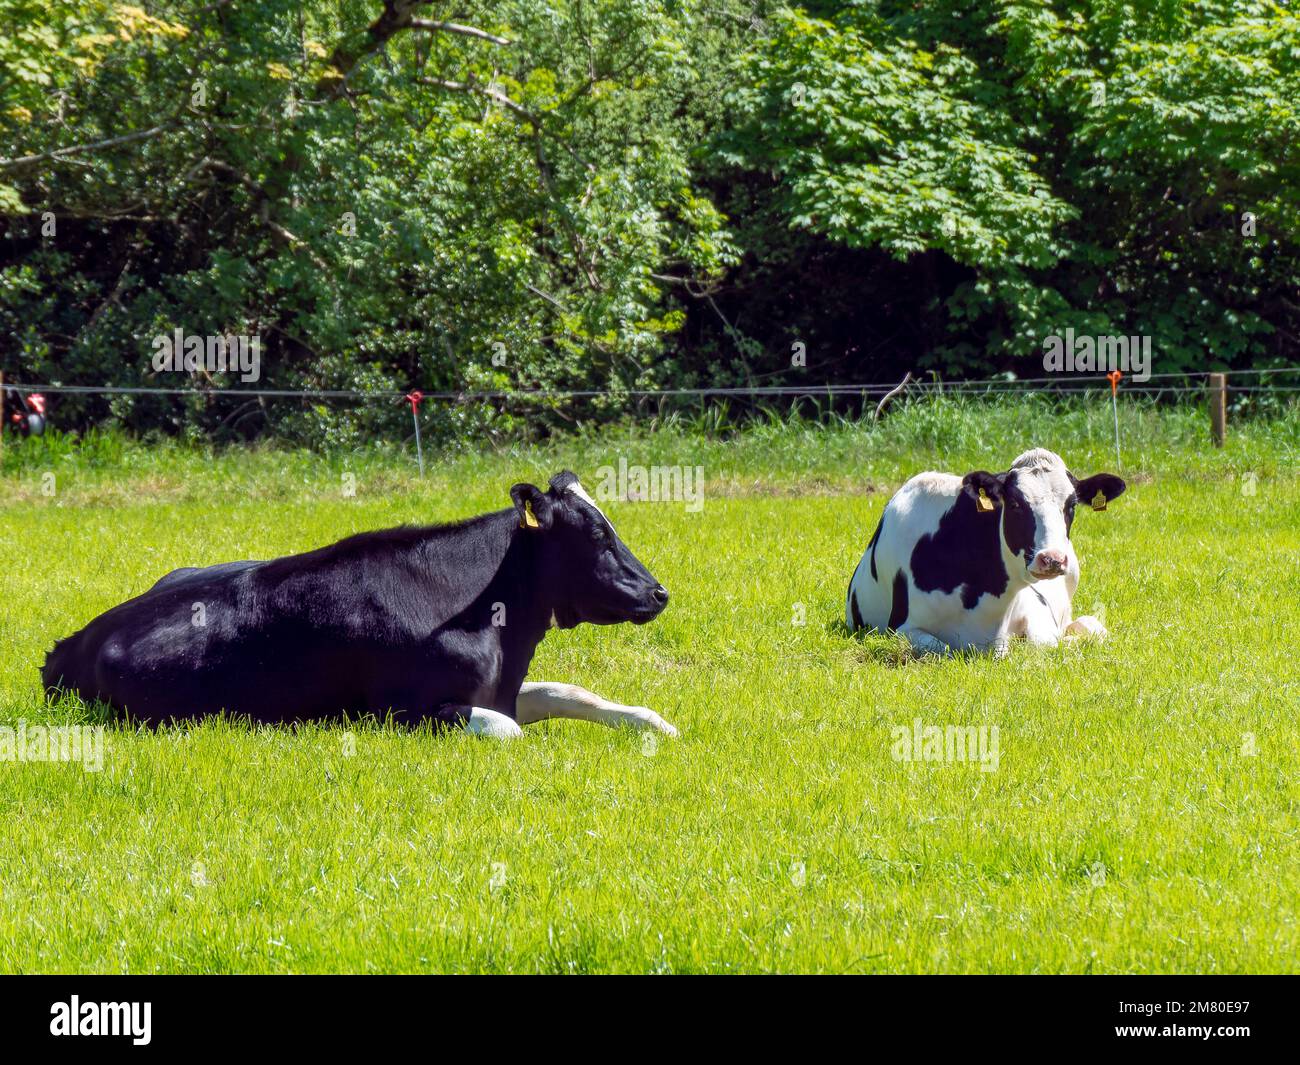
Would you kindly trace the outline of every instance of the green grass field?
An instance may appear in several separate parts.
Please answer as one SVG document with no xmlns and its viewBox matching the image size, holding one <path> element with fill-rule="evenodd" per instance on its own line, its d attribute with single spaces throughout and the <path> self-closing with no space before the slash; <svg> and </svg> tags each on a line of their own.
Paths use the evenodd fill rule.
<svg viewBox="0 0 1300 1065">
<path fill-rule="evenodd" d="M 455 454 L 415 478 L 409 457 L 380 449 L 357 455 L 147 448 L 103 436 L 73 450 L 55 441 L 8 448 L 0 481 L 0 723 L 74 722 L 96 712 L 44 704 L 36 671 L 49 644 L 176 567 L 307 550 L 361 529 L 451 519 L 506 505 L 509 484 L 573 467 L 590 485 L 601 464 L 703 465 L 707 487 L 701 513 L 671 503 L 607 505 L 619 533 L 674 595 L 668 611 L 649 627 L 581 628 L 547 637 L 531 676 L 579 683 L 620 702 L 650 706 L 682 730 L 676 741 L 564 721 L 533 726 L 513 744 L 374 725 L 273 729 L 223 721 L 147 734 L 109 726 L 103 769 L 0 761 L 0 967 L 11 972 L 513 971 L 518 972 L 1235 972 L 1300 970 L 1300 756 L 1299 417 L 1236 425 L 1226 451 L 1209 448 L 1203 411 L 1125 410 L 1127 494 L 1103 514 L 1080 512 L 1073 535 L 1084 569 L 1075 612 L 1104 614 L 1111 641 L 1046 651 L 1017 646 L 1009 659 L 909 660 L 890 637 L 849 638 L 841 622 L 846 585 L 890 491 L 919 469 L 1003 469 L 1024 446 L 1052 446 L 1081 474 L 1115 467 L 1107 406 L 1056 411 L 1036 403 L 990 406 L 924 402 L 901 409 L 877 427 L 773 423 L 723 440 L 700 439 L 666 425 L 487 455 Z M 894 760 L 893 728 L 923 724 L 998 726 L 999 767 Z M 356 498 L 342 494 L 345 473 L 356 475 Z"/>
</svg>

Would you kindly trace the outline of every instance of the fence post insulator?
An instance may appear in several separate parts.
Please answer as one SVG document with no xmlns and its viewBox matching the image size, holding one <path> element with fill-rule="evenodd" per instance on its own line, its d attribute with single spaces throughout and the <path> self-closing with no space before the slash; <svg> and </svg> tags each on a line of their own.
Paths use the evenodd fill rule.
<svg viewBox="0 0 1300 1065">
<path fill-rule="evenodd" d="M 410 404 L 413 420 L 414 432 L 420 476 L 424 477 L 425 471 L 418 413 L 419 405 L 425 396 L 418 390 L 414 390 L 405 395 L 404 399 Z"/>
<path fill-rule="evenodd" d="M 1120 469 L 1122 465 L 1120 442 L 1120 434 L 1118 418 L 1118 406 L 1117 397 L 1118 385 L 1123 376 L 1122 372 L 1118 368 L 1109 372 L 1106 376 L 1110 384 L 1112 393 L 1112 408 L 1116 456 L 1116 470 Z M 1095 499 L 1093 503 L 1094 509 L 1104 509 L 1104 499 L 1102 507 L 1097 507 Z"/>
</svg>

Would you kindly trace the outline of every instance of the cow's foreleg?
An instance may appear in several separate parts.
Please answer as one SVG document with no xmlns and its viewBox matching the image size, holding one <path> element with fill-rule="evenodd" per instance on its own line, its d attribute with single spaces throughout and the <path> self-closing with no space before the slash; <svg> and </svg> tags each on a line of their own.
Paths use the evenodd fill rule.
<svg viewBox="0 0 1300 1065">
<path fill-rule="evenodd" d="M 674 737 L 678 734 L 676 729 L 665 721 L 656 713 L 644 707 L 632 707 L 612 702 L 576 685 L 544 682 L 526 682 L 521 685 L 516 702 L 516 720 L 523 726 L 550 718 L 564 718 L 597 722 L 612 727 L 626 727 L 655 730 Z"/>
<path fill-rule="evenodd" d="M 1034 645 L 1053 647 L 1057 646 L 1060 640 L 1060 631 L 1058 626 L 1048 610 L 1044 609 L 1032 614 L 1028 617 L 1022 633 L 1027 642 Z"/>
<path fill-rule="evenodd" d="M 1083 616 L 1072 621 L 1065 629 L 1065 635 L 1070 638 L 1082 638 L 1098 640 L 1103 640 L 1108 636 L 1108 632 L 1102 623 L 1096 618 L 1092 616 Z"/>
<path fill-rule="evenodd" d="M 914 650 L 919 655 L 932 654 L 940 656 L 945 656 L 952 653 L 952 648 L 945 642 L 927 631 L 914 627 L 904 622 L 896 631 L 907 639 Z"/>
<path fill-rule="evenodd" d="M 521 735 L 521 730 L 518 724 L 507 715 L 491 709 L 476 707 L 466 707 L 464 730 L 471 734 L 500 739 L 513 738 Z"/>
</svg>

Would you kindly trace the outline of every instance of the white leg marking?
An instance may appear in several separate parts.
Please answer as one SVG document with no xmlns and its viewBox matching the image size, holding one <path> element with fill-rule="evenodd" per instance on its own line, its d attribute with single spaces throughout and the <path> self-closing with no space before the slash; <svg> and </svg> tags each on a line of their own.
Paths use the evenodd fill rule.
<svg viewBox="0 0 1300 1065">
<path fill-rule="evenodd" d="M 1063 633 L 1057 618 L 1061 608 L 1059 603 L 1055 606 L 1051 605 L 1051 598 L 1058 598 L 1059 588 L 1047 587 L 1045 593 L 1033 588 L 1022 589 L 1015 598 L 1012 605 L 1007 628 L 1007 635 L 1022 637 L 1029 643 L 1044 646 L 1057 646 Z M 1066 596 L 1063 609 L 1067 617 L 1069 610 L 1069 600 Z M 1046 586 L 1053 582 L 1040 582 Z"/>
<path fill-rule="evenodd" d="M 464 726 L 466 733 L 499 739 L 518 738 L 522 733 L 519 724 L 506 715 L 491 709 L 476 707 L 471 707 L 469 716 Z"/>
<path fill-rule="evenodd" d="M 1067 637 L 1090 639 L 1101 641 L 1107 638 L 1108 632 L 1099 620 L 1092 616 L 1083 616 L 1072 621 L 1067 627 L 1065 631 Z"/>
<path fill-rule="evenodd" d="M 906 637 L 913 648 L 920 655 L 931 654 L 944 656 L 952 653 L 952 648 L 946 643 L 928 632 L 904 623 L 897 631 L 902 635 Z"/>
<path fill-rule="evenodd" d="M 1059 643 L 1059 636 L 1056 624 L 1047 612 L 1043 610 L 1030 616 L 1025 627 L 1024 638 L 1031 644 L 1054 647 Z"/>
<path fill-rule="evenodd" d="M 627 706 L 609 701 L 577 685 L 543 682 L 525 682 L 521 686 L 516 703 L 516 715 L 520 724 L 526 725 L 550 718 L 563 718 L 596 722 L 612 727 L 625 727 L 654 730 L 673 737 L 678 736 L 678 730 L 649 708 Z"/>
</svg>

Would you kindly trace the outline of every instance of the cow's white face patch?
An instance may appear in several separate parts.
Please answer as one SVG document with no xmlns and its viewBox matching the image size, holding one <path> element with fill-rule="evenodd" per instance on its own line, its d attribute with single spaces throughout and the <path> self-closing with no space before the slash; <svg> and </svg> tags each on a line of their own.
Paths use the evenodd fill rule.
<svg viewBox="0 0 1300 1065">
<path fill-rule="evenodd" d="M 590 496 L 579 482 L 575 480 L 568 486 L 568 490 L 598 513 L 612 531 L 613 529 L 612 524 L 601 509 Z"/>
<path fill-rule="evenodd" d="M 1040 448 L 1025 452 L 1012 463 L 1008 473 L 1008 485 L 1015 490 L 1010 493 L 1004 519 L 1004 536 L 1011 551 L 1024 557 L 1025 548 L 1032 546 L 1029 559 L 1044 551 L 1068 552 L 1070 539 L 1065 513 L 1075 490 L 1063 460 L 1053 452 Z M 1028 520 L 1032 515 L 1033 529 L 1029 534 Z M 1028 513 L 1016 514 L 1021 507 Z"/>
</svg>

